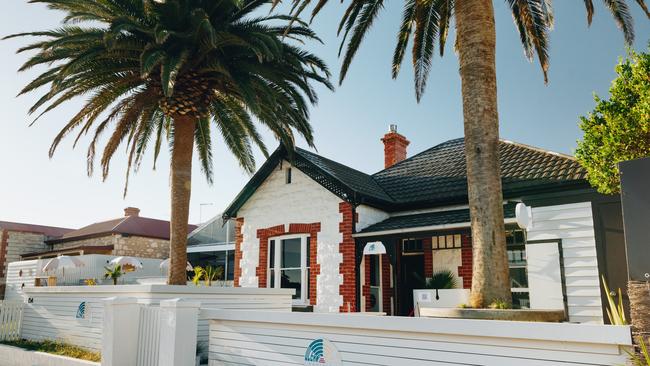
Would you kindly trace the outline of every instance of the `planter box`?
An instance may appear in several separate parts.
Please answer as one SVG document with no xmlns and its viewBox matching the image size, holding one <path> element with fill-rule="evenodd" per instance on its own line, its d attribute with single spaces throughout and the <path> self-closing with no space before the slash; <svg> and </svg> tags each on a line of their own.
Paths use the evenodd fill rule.
<svg viewBox="0 0 650 366">
<path fill-rule="evenodd" d="M 21 348 L 0 344 L 0 358 L 2 366 L 100 366 L 100 363 L 82 360 L 68 357 L 33 351 L 26 350 Z"/>
<path fill-rule="evenodd" d="M 462 304 L 467 304 L 469 301 L 470 289 L 442 289 L 438 290 L 438 299 L 436 299 L 436 290 L 426 289 L 422 289 L 418 290 L 413 290 L 414 308 L 415 316 L 419 316 L 419 307 L 436 308 L 457 308 Z"/>
<path fill-rule="evenodd" d="M 564 310 L 545 310 L 523 309 L 479 309 L 457 308 L 432 308 L 422 307 L 419 309 L 421 317 L 448 318 L 456 318 L 482 320 L 495 320 L 518 321 L 543 322 L 561 322 L 567 319 Z"/>
</svg>

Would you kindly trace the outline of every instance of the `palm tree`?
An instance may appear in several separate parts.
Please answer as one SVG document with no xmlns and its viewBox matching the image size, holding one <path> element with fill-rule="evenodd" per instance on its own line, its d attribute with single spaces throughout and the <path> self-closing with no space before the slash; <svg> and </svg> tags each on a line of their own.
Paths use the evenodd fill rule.
<svg viewBox="0 0 650 366">
<path fill-rule="evenodd" d="M 101 156 L 102 176 L 107 177 L 111 159 L 119 146 L 125 143 L 128 149 L 127 186 L 129 172 L 137 170 L 152 139 L 155 160 L 164 142 L 171 148 L 171 259 L 168 284 L 186 284 L 186 243 L 191 181 L 192 156 L 195 144 L 200 163 L 208 181 L 212 182 L 211 132 L 215 128 L 246 172 L 254 172 L 253 145 L 268 155 L 253 118 L 268 129 L 292 152 L 295 131 L 313 145 L 312 130 L 308 121 L 308 106 L 318 101 L 312 83 L 320 83 L 331 89 L 328 69 L 320 59 L 298 46 L 299 42 L 318 39 L 305 23 L 299 21 L 289 28 L 290 17 L 283 15 L 256 16 L 251 13 L 271 4 L 268 0 L 30 0 L 66 13 L 62 27 L 52 30 L 16 34 L 8 37 L 31 36 L 44 37 L 17 52 L 37 51 L 19 70 L 24 71 L 38 65 L 45 65 L 49 68 L 27 85 L 19 94 L 24 94 L 42 87 L 47 89 L 29 112 L 40 112 L 39 117 L 74 97 L 88 95 L 86 103 L 68 122 L 54 140 L 49 152 L 51 157 L 63 138 L 77 129 L 76 144 L 80 137 L 94 130 L 87 154 L 88 173 L 92 174 L 96 148 L 102 134 L 108 130 L 112 131 Z"/>
<path fill-rule="evenodd" d="M 456 40 L 455 46 L 459 59 L 462 87 L 468 190 L 473 247 L 472 307 L 483 307 L 495 301 L 511 303 L 507 257 L 505 241 L 500 170 L 498 155 L 498 124 L 495 55 L 495 20 L 492 0 L 405 0 L 402 20 L 392 61 L 392 76 L 397 78 L 409 42 L 412 38 L 412 50 L 416 97 L 419 102 L 424 91 L 437 44 L 442 57 L 452 18 L 455 18 Z M 546 81 L 549 62 L 547 50 L 548 34 L 553 24 L 552 0 L 505 0 L 510 8 L 527 57 L 531 60 L 536 52 Z M 346 42 L 340 76 L 342 82 L 360 45 L 384 6 L 384 0 L 351 0 L 340 22 L 338 30 L 343 36 L 341 52 Z M 624 34 L 626 43 L 631 44 L 634 37 L 632 20 L 626 0 L 603 0 Z M 293 12 L 297 15 L 307 8 L 313 0 L 291 0 Z M 591 24 L 594 8 L 593 0 L 584 0 L 587 11 L 587 23 Z M 329 0 L 315 0 L 312 18 L 327 4 Z M 636 0 L 647 16 L 650 16 L 643 0 Z"/>
</svg>

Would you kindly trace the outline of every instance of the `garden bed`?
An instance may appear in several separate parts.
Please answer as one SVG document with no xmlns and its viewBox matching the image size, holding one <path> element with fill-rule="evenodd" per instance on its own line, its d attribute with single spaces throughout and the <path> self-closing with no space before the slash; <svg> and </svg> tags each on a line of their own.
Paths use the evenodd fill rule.
<svg viewBox="0 0 650 366">
<path fill-rule="evenodd" d="M 68 357 L 86 361 L 99 362 L 101 359 L 101 354 L 97 352 L 87 350 L 77 346 L 51 341 L 40 341 L 18 340 L 16 341 L 6 341 L 0 342 L 0 344 L 20 348 L 27 351 L 33 351 Z"/>
</svg>

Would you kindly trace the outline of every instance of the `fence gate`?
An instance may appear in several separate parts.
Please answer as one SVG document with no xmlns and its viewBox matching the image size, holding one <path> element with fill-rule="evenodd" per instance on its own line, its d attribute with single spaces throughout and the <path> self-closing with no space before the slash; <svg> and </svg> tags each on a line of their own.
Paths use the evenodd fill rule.
<svg viewBox="0 0 650 366">
<path fill-rule="evenodd" d="M 10 341 L 19 339 L 21 334 L 21 329 L 23 309 L 23 302 L 16 302 L 0 301 L 0 341 Z"/>
<path fill-rule="evenodd" d="M 137 366 L 158 366 L 159 346 L 160 316 L 160 307 L 156 306 L 145 306 L 140 307 L 140 313 L 138 337 L 138 345 Z"/>
</svg>

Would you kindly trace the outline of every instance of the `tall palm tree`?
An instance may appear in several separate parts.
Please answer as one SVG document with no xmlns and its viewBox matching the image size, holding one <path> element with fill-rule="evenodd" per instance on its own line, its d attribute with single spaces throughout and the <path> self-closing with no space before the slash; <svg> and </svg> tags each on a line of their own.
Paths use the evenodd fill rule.
<svg viewBox="0 0 650 366">
<path fill-rule="evenodd" d="M 322 60 L 298 46 L 299 42 L 318 39 L 305 23 L 299 21 L 289 28 L 290 17 L 283 15 L 257 16 L 251 13 L 271 4 L 268 0 L 30 0 L 66 13 L 63 24 L 59 29 L 17 34 L 8 37 L 35 36 L 41 38 L 17 52 L 37 51 L 19 70 L 23 71 L 44 64 L 49 68 L 27 85 L 19 94 L 24 94 L 40 88 L 46 89 L 29 113 L 40 112 L 39 117 L 74 97 L 88 95 L 87 101 L 55 138 L 49 152 L 51 157 L 63 138 L 78 129 L 75 145 L 83 135 L 93 131 L 87 154 L 88 173 L 92 174 L 96 148 L 103 132 L 111 131 L 101 157 L 102 176 L 107 177 L 111 160 L 120 144 L 126 144 L 128 151 L 127 184 L 129 172 L 137 170 L 152 139 L 154 162 L 164 142 L 171 148 L 171 262 L 168 277 L 168 284 L 186 284 L 186 242 L 191 183 L 192 158 L 195 145 L 202 168 L 209 182 L 213 180 L 211 146 L 213 129 L 217 130 L 244 170 L 253 173 L 255 166 L 252 150 L 255 145 L 268 155 L 254 120 L 272 131 L 276 137 L 292 152 L 295 131 L 313 145 L 312 130 L 308 121 L 308 106 L 318 101 L 312 83 L 320 83 L 331 89 L 328 69 Z"/>
<path fill-rule="evenodd" d="M 412 40 L 412 54 L 416 97 L 419 102 L 425 88 L 437 44 L 442 57 L 452 18 L 455 18 L 456 48 L 459 60 L 462 89 L 468 190 L 473 246 L 473 270 L 471 304 L 475 307 L 484 307 L 496 300 L 511 302 L 507 256 L 505 241 L 500 167 L 498 157 L 499 128 L 498 123 L 495 54 L 495 20 L 492 0 L 404 0 L 403 14 L 392 63 L 392 77 L 397 77 L 410 40 Z M 552 0 L 505 0 L 510 8 L 527 57 L 531 60 L 536 52 L 546 82 L 549 62 L 547 49 L 549 32 L 553 24 Z M 340 22 L 338 30 L 343 36 L 340 53 L 346 43 L 340 75 L 340 83 L 345 78 L 349 67 L 364 38 L 384 7 L 384 0 L 351 0 Z M 633 22 L 626 0 L 603 0 L 625 37 L 626 43 L 631 44 L 634 37 Z M 307 8 L 313 0 L 291 0 L 293 13 L 297 15 Z M 594 10 L 593 0 L 584 0 L 587 12 L 587 23 L 591 23 Z M 327 4 L 329 0 L 314 0 L 312 18 Z M 635 0 L 649 18 L 650 16 L 644 0 Z"/>
</svg>

